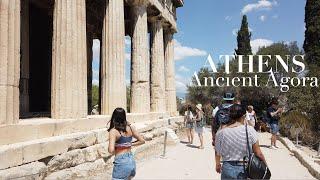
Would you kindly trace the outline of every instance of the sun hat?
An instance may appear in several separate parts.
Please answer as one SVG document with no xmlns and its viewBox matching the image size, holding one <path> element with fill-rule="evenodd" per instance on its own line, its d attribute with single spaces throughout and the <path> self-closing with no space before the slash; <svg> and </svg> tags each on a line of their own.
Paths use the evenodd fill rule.
<svg viewBox="0 0 320 180">
<path fill-rule="evenodd" d="M 225 94 L 224 92 L 223 100 L 228 101 L 233 101 L 235 99 L 234 94 L 235 93 L 227 92 Z"/>
<path fill-rule="evenodd" d="M 202 104 L 197 104 L 196 107 L 197 109 L 202 110 Z"/>
</svg>

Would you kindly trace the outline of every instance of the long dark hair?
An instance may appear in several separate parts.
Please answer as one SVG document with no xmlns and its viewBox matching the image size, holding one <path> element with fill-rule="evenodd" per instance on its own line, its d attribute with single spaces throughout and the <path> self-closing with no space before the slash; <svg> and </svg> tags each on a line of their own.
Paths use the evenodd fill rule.
<svg viewBox="0 0 320 180">
<path fill-rule="evenodd" d="M 120 132 L 127 132 L 126 129 L 126 128 L 128 124 L 127 120 L 126 119 L 126 111 L 122 108 L 116 108 L 113 112 L 110 122 L 110 126 L 108 130 L 109 131 L 114 128 Z"/>
<path fill-rule="evenodd" d="M 227 124 L 232 124 L 239 120 L 241 118 L 246 114 L 246 109 L 243 105 L 235 104 L 231 106 L 230 109 L 230 113 L 229 118 L 230 116 L 230 122 Z"/>
</svg>

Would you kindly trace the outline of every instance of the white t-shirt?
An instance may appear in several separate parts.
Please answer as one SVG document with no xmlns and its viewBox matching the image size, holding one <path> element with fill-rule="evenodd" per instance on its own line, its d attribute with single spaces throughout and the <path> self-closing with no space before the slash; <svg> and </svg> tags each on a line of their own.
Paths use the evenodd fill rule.
<svg viewBox="0 0 320 180">
<path fill-rule="evenodd" d="M 192 112 L 189 113 L 189 117 L 187 117 L 188 115 L 188 111 L 185 111 L 185 116 L 187 119 L 188 122 L 188 118 L 190 120 L 194 119 L 192 118 L 194 117 Z"/>
<path fill-rule="evenodd" d="M 255 115 L 254 117 L 255 114 L 253 110 L 251 113 L 247 111 L 246 116 L 246 120 L 251 123 L 249 124 L 255 126 Z"/>
</svg>

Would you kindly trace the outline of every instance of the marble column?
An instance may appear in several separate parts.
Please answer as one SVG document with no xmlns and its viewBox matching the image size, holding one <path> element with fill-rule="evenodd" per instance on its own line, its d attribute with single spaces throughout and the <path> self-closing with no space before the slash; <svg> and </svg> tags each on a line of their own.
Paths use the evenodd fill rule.
<svg viewBox="0 0 320 180">
<path fill-rule="evenodd" d="M 171 116 L 173 116 L 177 115 L 177 110 L 176 95 L 175 76 L 175 71 L 174 52 L 174 45 L 173 34 L 170 30 L 166 30 L 164 34 L 165 48 L 165 81 L 166 101 L 166 108 L 167 112 L 169 112 Z"/>
<path fill-rule="evenodd" d="M 86 38 L 86 5 L 85 0 L 55 0 L 53 30 L 53 41 L 52 64 L 52 74 L 51 97 L 51 114 L 53 119 L 78 118 L 82 118 L 87 116 L 87 54 L 86 47 L 87 49 Z"/>
<path fill-rule="evenodd" d="M 132 33 L 131 68 L 131 100 L 130 109 L 132 113 L 146 113 L 150 112 L 150 71 L 149 48 L 148 33 L 147 10 L 146 1 L 139 1 L 132 5 Z"/>
<path fill-rule="evenodd" d="M 19 85 L 20 91 L 20 115 L 22 116 L 27 113 L 29 112 L 29 78 L 30 80 L 29 73 L 29 22 L 29 0 L 21 0 L 21 30 L 22 28 L 21 35 L 21 68 L 20 87 Z"/>
<path fill-rule="evenodd" d="M 19 90 L 20 68 L 20 0 L 0 0 L 0 124 L 14 124 L 18 122 L 19 118 Z"/>
<path fill-rule="evenodd" d="M 166 110 L 165 95 L 165 87 L 164 54 L 164 41 L 163 31 L 162 20 L 157 18 L 152 22 L 151 29 L 151 111 L 154 112 L 165 112 Z"/>
<path fill-rule="evenodd" d="M 102 38 L 102 44 L 101 81 L 101 114 L 112 114 L 113 110 L 118 107 L 126 108 L 126 95 L 125 72 L 125 33 L 124 10 L 124 0 L 107 0 L 106 5 L 106 10 L 103 27 Z"/>
</svg>

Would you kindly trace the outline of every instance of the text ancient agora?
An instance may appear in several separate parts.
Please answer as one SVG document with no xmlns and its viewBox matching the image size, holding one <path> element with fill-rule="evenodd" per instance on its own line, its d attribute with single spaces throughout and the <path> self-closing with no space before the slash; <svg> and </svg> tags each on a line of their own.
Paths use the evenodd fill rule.
<svg viewBox="0 0 320 180">
<path fill-rule="evenodd" d="M 236 87 L 258 87 L 267 86 L 280 87 L 281 92 L 288 92 L 291 87 L 296 87 L 300 86 L 304 87 L 309 86 L 319 88 L 318 77 L 307 77 L 308 69 L 304 63 L 305 55 L 297 55 L 291 56 L 287 54 L 285 59 L 280 55 L 250 55 L 246 56 L 240 55 L 220 55 L 219 59 L 223 61 L 223 72 L 219 72 L 216 68 L 218 67 L 214 62 L 210 54 L 205 64 L 208 64 L 213 75 L 209 77 L 202 77 L 196 72 L 194 72 L 194 85 L 199 86 L 211 87 L 215 86 L 222 87 L 227 87 L 231 86 Z M 230 67 L 231 63 L 236 63 L 237 67 L 237 72 L 232 72 Z M 263 77 L 267 81 L 260 82 Z"/>
</svg>

